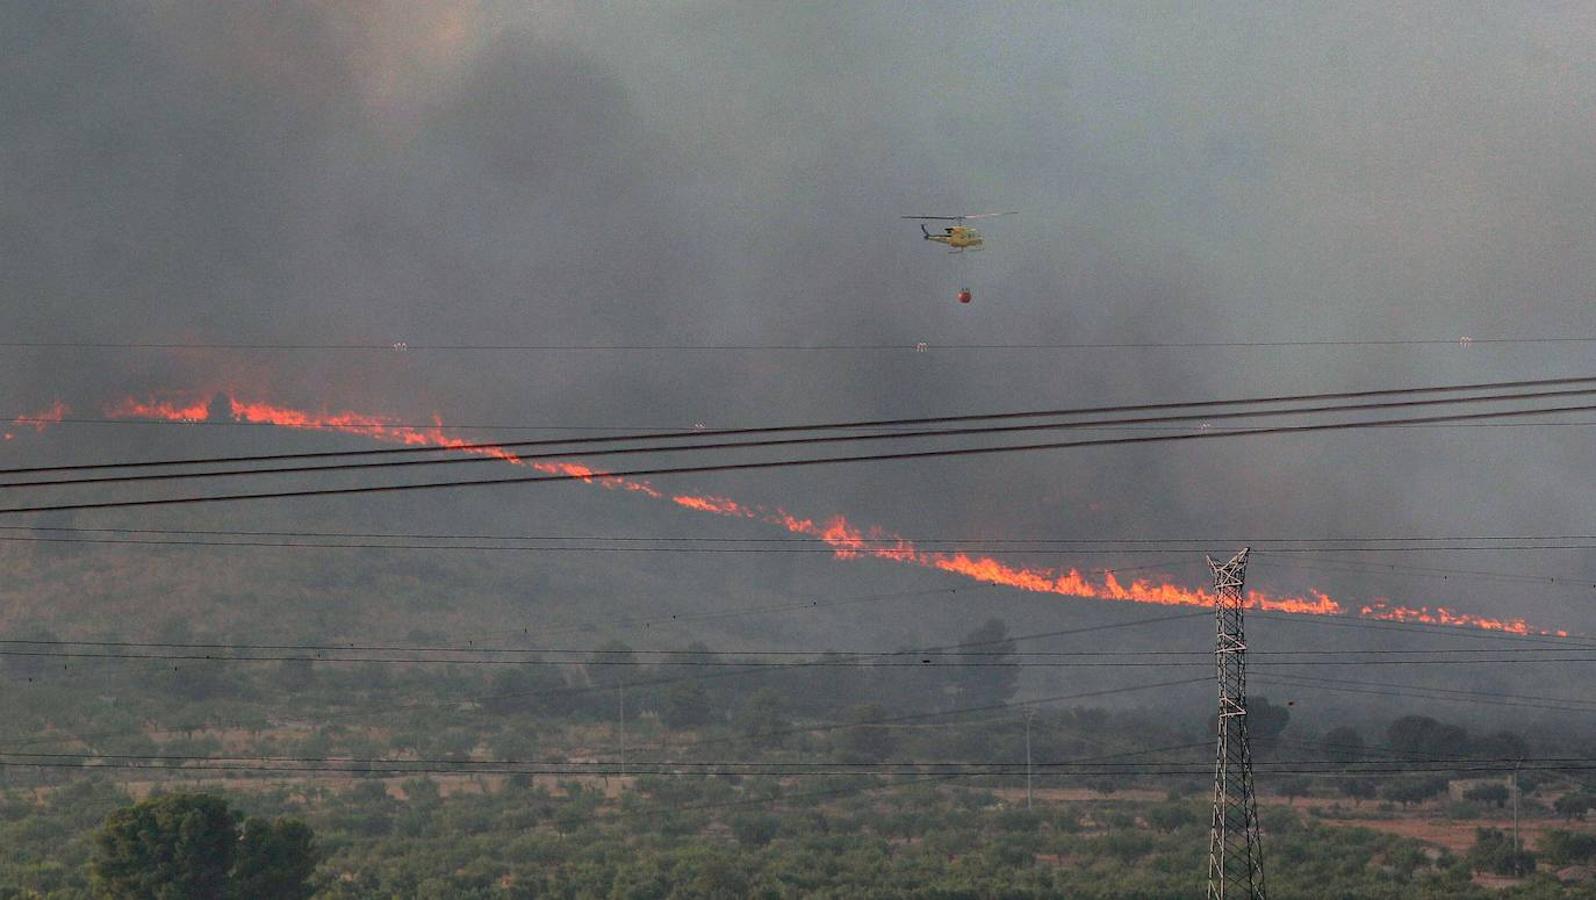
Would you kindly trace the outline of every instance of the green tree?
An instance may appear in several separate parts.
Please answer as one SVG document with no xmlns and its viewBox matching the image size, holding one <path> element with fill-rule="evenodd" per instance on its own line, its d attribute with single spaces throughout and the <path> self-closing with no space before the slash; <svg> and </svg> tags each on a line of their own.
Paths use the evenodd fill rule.
<svg viewBox="0 0 1596 900">
<path fill-rule="evenodd" d="M 1260 695 L 1248 698 L 1248 706 L 1246 720 L 1249 736 L 1255 750 L 1267 749 L 1287 726 L 1290 720 L 1290 711 L 1288 707 L 1271 704 L 1265 696 Z M 1210 734 L 1217 732 L 1218 722 L 1217 713 L 1208 718 L 1208 730 Z"/>
<path fill-rule="evenodd" d="M 42 677 L 53 668 L 50 658 L 42 655 L 32 656 L 17 653 L 0 658 L 0 666 L 6 674 L 22 680 L 31 681 Z M 21 645 L 14 649 L 26 652 L 38 652 L 48 649 L 42 645 L 57 643 L 59 637 L 45 626 L 35 623 L 18 629 L 8 636 Z"/>
<path fill-rule="evenodd" d="M 1580 791 L 1574 791 L 1557 798 L 1553 803 L 1554 810 L 1561 815 L 1570 820 L 1584 820 L 1591 808 L 1596 807 L 1596 796 Z"/>
<path fill-rule="evenodd" d="M 1464 791 L 1463 796 L 1464 800 L 1483 803 L 1491 803 L 1501 809 L 1510 798 L 1510 792 L 1506 785 L 1494 782 L 1475 785 Z"/>
<path fill-rule="evenodd" d="M 755 746 L 772 747 L 780 745 L 782 736 L 790 726 L 783 714 L 783 697 L 771 688 L 762 688 L 753 695 L 738 716 L 737 727 Z"/>
<path fill-rule="evenodd" d="M 706 900 L 740 900 L 749 896 L 749 881 L 746 874 L 733 859 L 717 854 L 691 864 L 692 878 L 682 885 L 682 890 L 671 895 L 700 898 Z"/>
<path fill-rule="evenodd" d="M 1311 792 L 1312 780 L 1305 776 L 1291 776 L 1282 779 L 1277 783 L 1276 790 L 1278 794 L 1287 798 L 1289 804 L 1294 804 L 1294 800 L 1299 797 L 1307 797 Z"/>
<path fill-rule="evenodd" d="M 852 708 L 847 716 L 850 726 L 842 730 L 836 741 L 844 761 L 857 762 L 879 762 L 887 758 L 896 748 L 896 740 L 891 731 L 879 723 L 886 716 L 880 706 L 873 704 L 863 704 Z"/>
<path fill-rule="evenodd" d="M 1387 730 L 1387 741 L 1391 748 L 1401 754 L 1425 757 L 1453 757 L 1466 753 L 1469 742 L 1467 732 L 1460 727 L 1446 724 L 1428 716 L 1408 715 L 1393 721 Z"/>
<path fill-rule="evenodd" d="M 1326 733 L 1322 742 L 1326 757 L 1336 763 L 1355 763 L 1364 757 L 1365 742 L 1361 734 L 1354 728 L 1347 726 L 1339 726 Z"/>
<path fill-rule="evenodd" d="M 1373 799 L 1377 793 L 1377 787 L 1374 781 L 1367 779 L 1346 778 L 1340 781 L 1339 788 L 1343 795 L 1354 800 L 1355 806 L 1361 806 L 1362 800 Z"/>
<path fill-rule="evenodd" d="M 797 716 L 813 718 L 834 718 L 840 710 L 843 698 L 865 698 L 869 689 L 866 674 L 853 658 L 837 652 L 828 652 L 818 657 L 813 666 L 797 667 L 786 676 L 785 683 L 793 686 L 786 692 L 788 707 Z M 882 673 L 896 671 L 889 669 L 878 669 Z"/>
<path fill-rule="evenodd" d="M 218 667 L 217 662 L 201 661 L 172 666 L 168 687 L 176 697 L 193 702 L 202 702 L 220 697 L 232 692 L 233 687 L 229 679 Z"/>
<path fill-rule="evenodd" d="M 489 679 L 486 695 L 479 700 L 483 708 L 491 714 L 502 716 L 535 711 L 537 704 L 537 686 L 530 670 L 533 666 L 511 666 L 494 672 Z"/>
<path fill-rule="evenodd" d="M 318 861 L 310 828 L 299 821 L 252 818 L 239 827 L 239 818 L 222 798 L 209 794 L 179 793 L 157 797 L 111 812 L 95 836 L 90 871 L 92 889 L 96 897 L 143 900 L 211 900 L 217 898 L 272 898 L 276 900 L 299 900 L 310 897 L 309 879 Z"/>
<path fill-rule="evenodd" d="M 1487 758 L 1498 759 L 1521 759 L 1529 754 L 1528 742 L 1518 733 L 1506 730 L 1500 730 L 1491 734 L 1475 739 L 1470 749 L 1476 755 Z"/>
<path fill-rule="evenodd" d="M 1540 849 L 1549 863 L 1560 865 L 1579 863 L 1587 863 L 1596 858 L 1596 835 L 1559 830 L 1549 830 L 1543 834 L 1539 842 Z"/>
<path fill-rule="evenodd" d="M 277 686 L 290 693 L 300 693 L 313 689 L 315 682 L 314 664 L 310 659 L 284 659 L 278 665 L 275 679 Z"/>
<path fill-rule="evenodd" d="M 1446 778 L 1430 777 L 1406 777 L 1392 780 L 1381 789 L 1381 795 L 1384 799 L 1400 803 L 1405 807 L 1415 803 L 1419 803 L 1443 793 L 1447 788 Z"/>
<path fill-rule="evenodd" d="M 730 823 L 731 832 L 743 847 L 762 847 L 770 843 L 780 832 L 781 821 L 777 816 L 762 812 L 734 816 Z"/>
<path fill-rule="evenodd" d="M 1521 876 L 1533 873 L 1536 867 L 1536 858 L 1534 854 L 1522 848 L 1515 850 L 1512 838 L 1499 829 L 1489 828 L 1478 828 L 1476 844 L 1467 853 L 1467 862 L 1477 871 L 1485 871 L 1500 875 Z"/>
<path fill-rule="evenodd" d="M 494 673 L 489 681 L 487 694 L 480 701 L 484 709 L 496 715 L 544 713 L 555 715 L 567 714 L 572 709 L 574 696 L 557 667 L 543 664 L 542 658 L 532 657 L 530 665 L 507 667 Z"/>
<path fill-rule="evenodd" d="M 181 900 L 224 897 L 237 839 L 233 815 L 222 798 L 203 794 L 179 793 L 149 799 L 111 813 L 96 836 L 91 876 L 95 894 L 108 898 L 148 898 L 152 900 Z"/>
<path fill-rule="evenodd" d="M 311 829 L 302 822 L 295 820 L 270 821 L 259 817 L 252 817 L 244 822 L 235 853 L 235 864 L 232 878 L 233 896 L 240 898 L 269 898 L 273 900 L 307 900 L 313 892 L 309 882 L 318 861 Z"/>
<path fill-rule="evenodd" d="M 1290 710 L 1286 707 L 1271 704 L 1267 698 L 1261 695 L 1248 699 L 1247 724 L 1250 739 L 1256 743 L 1270 743 L 1285 730 L 1290 720 Z"/>
<path fill-rule="evenodd" d="M 1190 825 L 1196 824 L 1199 820 L 1197 814 L 1191 805 L 1186 803 L 1172 802 L 1150 807 L 1143 816 L 1150 827 L 1161 832 L 1169 833 Z"/>
<path fill-rule="evenodd" d="M 697 680 L 672 682 L 664 691 L 659 710 L 661 721 L 668 727 L 674 729 L 697 727 L 708 724 L 712 718 L 712 709 L 709 695 L 703 683 Z"/>
<path fill-rule="evenodd" d="M 622 706 L 636 706 L 636 697 L 629 703 L 622 703 L 627 687 L 645 676 L 635 652 L 624 642 L 611 639 L 593 652 L 585 666 L 593 691 L 580 696 L 584 710 L 590 715 L 606 720 L 612 720 L 619 714 Z"/>
<path fill-rule="evenodd" d="M 1009 636 L 1007 626 L 1000 618 L 989 618 L 980 627 L 965 635 L 952 655 L 939 661 L 949 665 L 950 704 L 955 707 L 996 705 L 1007 702 L 1017 691 L 1020 671 L 1013 658 L 1016 648 L 1016 642 Z"/>
</svg>

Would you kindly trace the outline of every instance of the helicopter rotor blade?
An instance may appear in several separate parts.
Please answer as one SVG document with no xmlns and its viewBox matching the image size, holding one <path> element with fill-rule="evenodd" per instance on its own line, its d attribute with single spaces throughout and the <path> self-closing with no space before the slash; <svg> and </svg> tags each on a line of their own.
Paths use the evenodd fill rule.
<svg viewBox="0 0 1596 900">
<path fill-rule="evenodd" d="M 1020 211 L 1000 211 L 975 214 L 956 215 L 948 216 L 900 216 L 901 219 L 920 220 L 929 220 L 963 222 L 967 220 L 991 218 L 1010 215 L 1017 215 Z"/>
</svg>

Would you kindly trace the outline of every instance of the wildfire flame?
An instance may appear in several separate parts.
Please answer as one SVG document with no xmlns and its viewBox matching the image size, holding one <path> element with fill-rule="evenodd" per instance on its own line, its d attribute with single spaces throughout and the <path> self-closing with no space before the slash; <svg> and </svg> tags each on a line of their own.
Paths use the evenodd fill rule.
<svg viewBox="0 0 1596 900">
<path fill-rule="evenodd" d="M 24 427 L 31 427 L 37 432 L 42 432 L 50 425 L 60 423 L 66 415 L 70 412 L 70 408 L 62 401 L 58 399 L 45 409 L 35 413 L 21 415 L 12 420 L 12 424 Z M 14 433 L 8 431 L 3 434 L 3 440 L 11 440 L 15 437 Z"/>
<path fill-rule="evenodd" d="M 351 412 L 309 411 L 262 401 L 244 400 L 231 391 L 213 395 L 192 392 L 142 400 L 130 398 L 105 408 L 110 418 L 147 418 L 178 422 L 204 422 L 223 406 L 233 421 L 307 430 L 334 431 L 413 446 L 437 447 L 488 456 L 550 474 L 571 475 L 612 490 L 621 490 L 671 502 L 685 509 L 772 525 L 826 544 L 838 559 L 874 558 L 950 573 L 977 581 L 1038 593 L 1156 605 L 1210 607 L 1215 597 L 1206 589 L 1184 587 L 1167 580 L 1140 578 L 1125 582 L 1108 570 L 1097 580 L 1083 570 L 1020 566 L 985 556 L 919 549 L 912 541 L 878 528 L 861 529 L 840 515 L 821 521 L 798 517 L 778 507 L 768 507 L 713 495 L 667 494 L 644 481 L 608 475 L 576 462 L 524 460 L 502 447 L 477 445 L 447 431 L 438 416 L 431 427 L 417 428 L 384 416 Z M 1357 616 L 1385 621 L 1426 623 L 1513 633 L 1567 636 L 1567 632 L 1535 628 L 1520 618 L 1500 619 L 1454 612 L 1444 607 L 1403 607 L 1379 600 L 1357 609 Z M 1326 616 L 1349 615 L 1348 609 L 1325 593 L 1310 590 L 1306 595 L 1292 596 L 1249 590 L 1244 601 L 1248 608 L 1296 614 Z M 51 409 L 57 422 L 66 409 L 59 403 Z"/>
</svg>

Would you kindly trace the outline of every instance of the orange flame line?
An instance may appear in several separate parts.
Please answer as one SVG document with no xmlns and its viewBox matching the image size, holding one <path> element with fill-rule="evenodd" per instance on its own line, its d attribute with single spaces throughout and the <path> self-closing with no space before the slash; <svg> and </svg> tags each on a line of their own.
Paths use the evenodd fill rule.
<svg viewBox="0 0 1596 900">
<path fill-rule="evenodd" d="M 36 413 L 26 414 L 17 417 L 13 420 L 13 424 L 31 427 L 38 432 L 42 432 L 50 425 L 60 423 L 66 415 L 70 412 L 70 408 L 62 401 L 58 399 L 45 409 Z"/>
<path fill-rule="evenodd" d="M 184 391 L 142 401 L 130 398 L 105 409 L 108 418 L 141 417 L 193 422 L 206 421 L 215 405 L 208 397 L 224 398 L 232 420 L 298 429 L 336 431 L 414 446 L 429 446 L 488 456 L 550 474 L 570 475 L 611 490 L 622 490 L 669 501 L 683 508 L 728 517 L 753 520 L 780 527 L 793 534 L 815 538 L 831 548 L 838 559 L 872 558 L 912 565 L 1024 591 L 1132 603 L 1201 607 L 1211 606 L 1215 597 L 1208 591 L 1140 577 L 1125 584 L 1109 569 L 1098 582 L 1079 570 L 1021 566 L 959 552 L 922 551 L 903 537 L 875 528 L 862 530 L 840 515 L 820 523 L 773 508 L 712 495 L 665 494 L 646 482 L 614 476 L 575 462 L 523 460 L 505 448 L 477 445 L 447 432 L 437 416 L 431 428 L 417 429 L 383 416 L 349 412 L 315 412 L 259 401 L 245 401 L 229 390 L 212 395 Z M 1358 609 L 1357 616 L 1383 621 L 1416 622 L 1521 634 L 1569 635 L 1567 631 L 1536 628 L 1521 619 L 1501 619 L 1454 612 L 1444 607 L 1401 607 L 1379 600 Z M 1244 600 L 1248 608 L 1304 615 L 1329 616 L 1348 615 L 1346 608 L 1325 593 L 1310 590 L 1306 596 L 1284 596 L 1251 589 Z"/>
<path fill-rule="evenodd" d="M 63 401 L 57 399 L 47 408 L 39 412 L 20 415 L 12 420 L 12 424 L 25 427 L 31 427 L 36 432 L 41 433 L 45 431 L 48 426 L 60 423 L 71 410 Z M 0 433 L 0 440 L 9 441 L 15 439 L 15 434 L 9 431 Z"/>
</svg>

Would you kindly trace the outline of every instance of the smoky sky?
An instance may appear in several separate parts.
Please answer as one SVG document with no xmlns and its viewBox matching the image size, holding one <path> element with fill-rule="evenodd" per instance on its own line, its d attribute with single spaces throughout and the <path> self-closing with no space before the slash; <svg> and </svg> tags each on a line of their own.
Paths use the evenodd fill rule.
<svg viewBox="0 0 1596 900">
<path fill-rule="evenodd" d="M 1581 375 L 1584 345 L 966 352 L 937 345 L 1557 336 L 1593 334 L 1593 15 L 1587 6 L 1495 4 L 649 4 L 10 3 L 0 14 L 0 290 L 9 340 L 434 344 L 928 344 L 928 352 L 530 353 L 7 350 L 0 372 L 8 412 L 23 413 L 62 398 L 85 416 L 124 395 L 193 387 L 249 390 L 302 406 L 367 410 L 416 421 L 607 427 L 762 424 Z M 1589 427 L 1426 429 L 704 478 L 669 486 L 851 518 L 911 535 L 992 537 L 1588 534 Z M 562 488 L 151 514 L 161 524 L 313 521 L 351 529 L 414 520 L 590 532 L 744 535 L 748 529 L 611 493 Z M 661 605 L 686 597 L 937 586 L 932 574 L 814 557 L 707 562 L 664 557 L 543 562 L 569 593 L 644 595 Z M 1585 596 L 1544 585 L 1398 571 L 1329 571 L 1278 558 L 1256 568 L 1253 583 L 1279 593 L 1319 586 L 1352 605 L 1381 596 L 1589 631 L 1596 623 Z M 16 461 L 352 445 L 329 436 L 67 426 L 5 446 Z M 1020 209 L 986 228 L 990 248 L 961 258 L 940 253 L 898 216 Z M 1593 577 L 1583 553 L 1395 557 L 1402 565 Z M 1186 584 L 1201 580 L 1200 561 L 1128 556 L 1115 564 L 1160 564 Z M 1019 597 L 979 604 L 1057 606 L 1069 601 Z M 909 641 L 918 627 L 895 619 L 880 627 Z M 1101 557 L 1016 560 L 1095 567 Z"/>
</svg>

